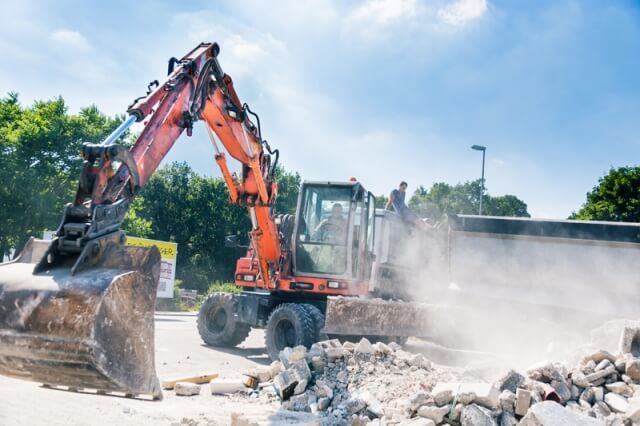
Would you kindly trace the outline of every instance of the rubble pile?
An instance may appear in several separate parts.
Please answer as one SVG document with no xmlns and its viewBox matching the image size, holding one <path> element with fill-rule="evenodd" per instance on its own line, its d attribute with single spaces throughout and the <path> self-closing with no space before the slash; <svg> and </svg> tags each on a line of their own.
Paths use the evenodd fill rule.
<svg viewBox="0 0 640 426">
<path fill-rule="evenodd" d="M 439 424 L 469 425 L 534 426 L 553 424 L 580 425 L 621 425 L 640 424 L 640 327 L 626 327 L 622 336 L 619 353 L 615 355 L 601 349 L 586 356 L 573 368 L 554 362 L 543 362 L 533 366 L 523 374 L 510 370 L 494 382 L 484 382 L 460 369 L 435 365 L 421 355 L 406 352 L 397 344 L 372 343 L 363 338 L 358 344 L 333 340 L 316 343 L 308 351 L 305 347 L 287 348 L 280 353 L 280 360 L 265 368 L 262 379 L 272 379 L 274 393 L 282 400 L 281 409 L 316 414 L 322 424 L 384 425 L 389 424 L 428 426 Z"/>
</svg>

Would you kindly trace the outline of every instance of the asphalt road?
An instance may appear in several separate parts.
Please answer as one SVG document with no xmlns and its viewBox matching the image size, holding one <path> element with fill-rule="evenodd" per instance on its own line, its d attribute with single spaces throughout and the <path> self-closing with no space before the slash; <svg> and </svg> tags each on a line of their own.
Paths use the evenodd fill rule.
<svg viewBox="0 0 640 426">
<path fill-rule="evenodd" d="M 42 388 L 38 383 L 16 380 L 0 376 L 0 425 L 41 425 L 54 426 L 61 425 L 137 425 L 144 424 L 165 425 L 180 424 L 186 426 L 228 424 L 232 410 L 248 413 L 268 411 L 269 407 L 235 397 L 211 396 L 206 385 L 202 387 L 201 395 L 193 397 L 178 397 L 171 391 L 165 391 L 163 401 L 150 401 L 111 396 L 101 396 Z M 268 364 L 270 360 L 264 348 L 264 334 L 262 330 L 253 330 L 245 342 L 233 349 L 217 349 L 205 346 L 198 335 L 195 314 L 184 314 L 162 313 L 156 315 L 156 369 L 160 380 L 184 376 L 218 373 L 223 377 L 239 377 L 243 372 L 259 364 Z"/>
</svg>

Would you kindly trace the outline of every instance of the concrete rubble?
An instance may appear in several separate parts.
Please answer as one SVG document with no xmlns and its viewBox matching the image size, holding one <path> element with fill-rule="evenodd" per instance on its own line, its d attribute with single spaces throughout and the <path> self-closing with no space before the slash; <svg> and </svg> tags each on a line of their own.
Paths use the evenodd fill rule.
<svg viewBox="0 0 640 426">
<path fill-rule="evenodd" d="M 280 411 L 306 414 L 305 421 L 326 425 L 463 425 L 535 426 L 542 425 L 622 425 L 640 424 L 640 361 L 638 347 L 640 339 L 640 329 L 636 325 L 625 327 L 618 346 L 627 352 L 612 353 L 602 350 L 594 350 L 572 365 L 546 361 L 532 366 L 524 372 L 510 370 L 492 382 L 468 374 L 464 369 L 433 364 L 422 355 L 405 352 L 399 345 L 363 340 L 342 344 L 336 339 L 317 343 L 308 349 L 301 346 L 282 350 L 280 360 L 255 375 L 263 382 L 269 377 L 269 386 L 261 386 L 254 392 L 267 393 L 280 400 Z"/>
</svg>

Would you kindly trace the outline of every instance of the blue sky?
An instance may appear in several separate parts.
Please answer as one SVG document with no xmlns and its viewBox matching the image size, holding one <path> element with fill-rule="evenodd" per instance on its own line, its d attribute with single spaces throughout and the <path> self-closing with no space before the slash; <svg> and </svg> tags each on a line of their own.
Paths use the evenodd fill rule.
<svg viewBox="0 0 640 426">
<path fill-rule="evenodd" d="M 355 175 L 374 193 L 387 193 L 402 179 L 409 181 L 411 189 L 438 181 L 453 183 L 480 177 L 480 154 L 470 149 L 471 144 L 487 145 L 486 183 L 491 195 L 514 194 L 528 203 L 530 212 L 537 217 L 564 218 L 584 202 L 585 194 L 611 166 L 637 165 L 640 153 L 640 1 L 604 1 L 542 0 L 531 2 L 486 0 L 230 1 L 14 1 L 0 0 L 0 53 L 0 93 L 18 91 L 23 102 L 63 95 L 72 112 L 93 103 L 108 114 L 123 113 L 130 101 L 144 92 L 147 82 L 165 75 L 167 58 L 184 54 L 200 41 L 218 41 L 221 45 L 221 65 L 234 79 L 239 96 L 261 115 L 264 136 L 281 151 L 284 165 L 310 180 L 343 180 Z M 167 160 L 185 160 L 200 173 L 217 175 L 212 149 L 202 127 L 190 138 L 182 137 Z"/>
</svg>

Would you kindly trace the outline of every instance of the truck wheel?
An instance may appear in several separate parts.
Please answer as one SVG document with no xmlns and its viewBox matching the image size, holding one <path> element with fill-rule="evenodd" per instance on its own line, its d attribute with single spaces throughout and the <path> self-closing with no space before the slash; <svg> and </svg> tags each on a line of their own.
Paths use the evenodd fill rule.
<svg viewBox="0 0 640 426">
<path fill-rule="evenodd" d="M 324 328 L 325 318 L 324 314 L 322 313 L 320 309 L 313 305 L 308 304 L 300 305 L 305 307 L 314 320 L 315 331 L 316 331 L 314 343 L 319 341 L 328 340 L 328 335 L 320 332 Z"/>
<path fill-rule="evenodd" d="M 202 339 L 207 345 L 223 347 L 233 347 L 239 344 L 246 339 L 250 331 L 250 325 L 239 322 L 235 318 L 235 311 L 233 295 L 226 293 L 217 292 L 208 297 L 201 307 L 198 316 L 197 324 L 199 333 Z"/>
<path fill-rule="evenodd" d="M 291 303 L 286 303 L 280 305 L 273 310 L 268 320 L 265 335 L 265 341 L 268 354 L 272 360 L 278 360 L 280 351 L 287 347 L 294 347 L 299 345 L 303 345 L 308 348 L 316 341 L 317 330 L 313 315 L 306 307 L 311 305 L 306 305 Z"/>
</svg>

